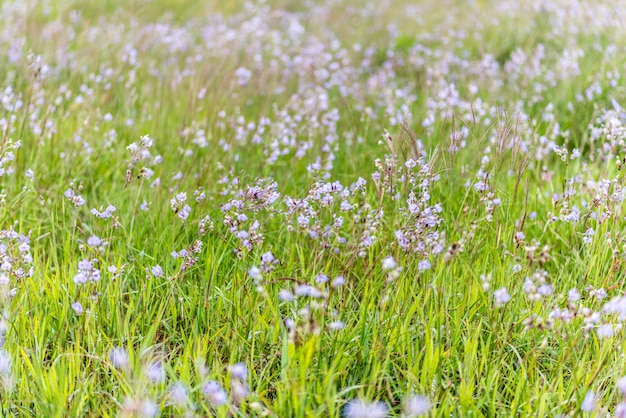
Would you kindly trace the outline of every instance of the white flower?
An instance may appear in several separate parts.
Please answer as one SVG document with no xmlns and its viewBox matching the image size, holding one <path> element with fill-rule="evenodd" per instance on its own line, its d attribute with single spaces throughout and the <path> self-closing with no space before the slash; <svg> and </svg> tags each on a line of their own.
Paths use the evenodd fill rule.
<svg viewBox="0 0 626 418">
<path fill-rule="evenodd" d="M 93 264 L 91 261 L 87 260 L 82 260 L 78 262 L 78 266 L 79 270 L 86 271 L 91 271 L 93 268 Z"/>
<path fill-rule="evenodd" d="M 425 415 L 429 412 L 432 406 L 430 400 L 426 397 L 422 395 L 416 395 L 409 398 L 405 403 L 404 412 L 407 418 L 417 417 Z"/>
<path fill-rule="evenodd" d="M 314 298 L 319 298 L 322 296 L 322 292 L 318 289 L 313 286 L 309 285 L 298 285 L 295 290 L 295 295 L 298 296 L 306 296 Z"/>
<path fill-rule="evenodd" d="M 140 144 L 145 148 L 151 148 L 153 145 L 154 140 L 147 135 L 142 135 L 140 139 Z"/>
<path fill-rule="evenodd" d="M 573 288 L 568 293 L 568 301 L 571 302 L 575 302 L 579 300 L 580 298 L 580 294 L 577 289 Z"/>
<path fill-rule="evenodd" d="M 228 395 L 219 383 L 215 381 L 209 381 L 202 387 L 202 393 L 208 398 L 210 403 L 215 407 L 223 405 L 228 401 Z"/>
<path fill-rule="evenodd" d="M 180 219 L 184 221 L 188 218 L 191 211 L 192 210 L 190 206 L 188 205 L 184 205 L 181 210 L 177 213 L 177 215 Z"/>
<path fill-rule="evenodd" d="M 244 363 L 237 363 L 231 366 L 230 365 L 230 370 L 231 378 L 242 380 L 246 379 L 248 374 L 247 369 Z"/>
<path fill-rule="evenodd" d="M 156 361 L 149 364 L 145 369 L 145 373 L 149 380 L 154 383 L 160 383 L 164 381 L 166 377 L 165 370 L 159 362 Z"/>
<path fill-rule="evenodd" d="M 175 404 L 181 406 L 186 406 L 189 401 L 187 390 L 182 383 L 177 383 L 172 386 L 169 392 L 169 399 Z"/>
<path fill-rule="evenodd" d="M 551 294 L 552 292 L 552 286 L 547 284 L 543 284 L 538 287 L 537 292 L 538 293 L 543 296 L 547 296 Z"/>
<path fill-rule="evenodd" d="M 120 347 L 115 347 L 110 351 L 109 358 L 114 367 L 118 369 L 127 369 L 129 366 L 129 358 L 126 350 Z"/>
<path fill-rule="evenodd" d="M 368 402 L 358 399 L 349 402 L 346 406 L 344 412 L 346 418 L 384 418 L 388 416 L 388 408 L 383 402 Z"/>
<path fill-rule="evenodd" d="M 78 285 L 87 283 L 87 276 L 82 273 L 78 273 L 74 276 L 73 281 Z"/>
<path fill-rule="evenodd" d="M 4 350 L 0 350 L 0 376 L 2 376 L 7 377 L 11 375 L 12 365 L 12 363 L 10 355 Z"/>
<path fill-rule="evenodd" d="M 511 298 L 506 288 L 502 287 L 503 288 L 498 289 L 494 292 L 495 304 L 496 308 L 503 305 L 510 301 Z"/>
<path fill-rule="evenodd" d="M 602 339 L 605 338 L 609 338 L 613 336 L 614 334 L 614 329 L 612 325 L 610 324 L 604 324 L 599 326 L 596 330 L 597 337 Z"/>
<path fill-rule="evenodd" d="M 278 296 L 281 300 L 289 302 L 294 300 L 294 296 L 289 290 L 285 289 L 281 289 L 279 292 Z"/>
<path fill-rule="evenodd" d="M 328 325 L 329 329 L 334 330 L 340 330 L 344 328 L 345 326 L 345 324 L 341 321 L 337 320 L 332 322 Z"/>
<path fill-rule="evenodd" d="M 622 395 L 626 396 L 626 376 L 624 376 L 617 382 L 618 389 Z"/>
<path fill-rule="evenodd" d="M 249 70 L 243 67 L 239 67 L 235 72 L 235 76 L 237 77 L 238 81 L 237 81 L 240 86 L 244 86 L 248 83 L 252 76 L 252 72 Z"/>
<path fill-rule="evenodd" d="M 581 411 L 586 412 L 591 412 L 595 410 L 596 408 L 596 401 L 595 394 L 592 390 L 588 391 L 581 405 Z"/>
<path fill-rule="evenodd" d="M 345 278 L 342 276 L 338 276 L 334 278 L 331 284 L 332 287 L 335 288 L 342 286 L 344 283 L 345 285 Z"/>
<path fill-rule="evenodd" d="M 268 251 L 261 256 L 261 259 L 264 264 L 269 264 L 273 263 L 275 259 L 272 253 Z"/>
<path fill-rule="evenodd" d="M 325 283 L 330 279 L 325 274 L 321 273 L 316 277 L 316 279 L 315 280 L 317 284 L 321 284 Z"/>
<path fill-rule="evenodd" d="M 388 256 L 383 260 L 382 265 L 383 270 L 389 270 L 394 269 L 397 265 L 397 264 L 392 256 Z"/>
<path fill-rule="evenodd" d="M 71 306 L 74 311 L 76 315 L 81 315 L 85 312 L 84 311 L 83 307 L 80 302 L 74 302 Z"/>
<path fill-rule="evenodd" d="M 164 274 L 164 272 L 161 266 L 160 265 L 156 265 L 152 267 L 151 271 L 153 275 L 155 278 L 159 278 L 163 276 Z"/>
<path fill-rule="evenodd" d="M 87 239 L 87 244 L 92 247 L 99 247 L 101 244 L 102 246 L 102 240 L 98 237 L 94 235 Z"/>
<path fill-rule="evenodd" d="M 153 401 L 148 399 L 145 399 L 141 405 L 139 412 L 139 416 L 147 418 L 151 418 L 157 416 L 159 412 L 159 408 L 157 404 Z"/>
<path fill-rule="evenodd" d="M 239 380 L 235 380 L 231 382 L 231 391 L 232 399 L 234 403 L 240 403 L 245 397 L 249 395 L 249 391 L 245 384 Z"/>
<path fill-rule="evenodd" d="M 258 267 L 254 266 L 249 269 L 248 273 L 253 280 L 258 281 L 262 280 L 262 276 L 263 278 L 261 271 Z"/>
</svg>

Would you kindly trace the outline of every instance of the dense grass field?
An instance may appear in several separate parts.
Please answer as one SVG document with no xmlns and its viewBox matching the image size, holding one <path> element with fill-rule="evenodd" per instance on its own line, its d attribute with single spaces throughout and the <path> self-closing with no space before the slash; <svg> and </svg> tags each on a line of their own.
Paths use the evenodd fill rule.
<svg viewBox="0 0 626 418">
<path fill-rule="evenodd" d="M 620 0 L 318 0 L 215 1 L 168 0 L 6 0 L 0 10 L 0 416 L 39 417 L 344 417 L 348 418 L 546 416 L 626 417 L 626 210 L 626 80 L 626 10 Z"/>
</svg>

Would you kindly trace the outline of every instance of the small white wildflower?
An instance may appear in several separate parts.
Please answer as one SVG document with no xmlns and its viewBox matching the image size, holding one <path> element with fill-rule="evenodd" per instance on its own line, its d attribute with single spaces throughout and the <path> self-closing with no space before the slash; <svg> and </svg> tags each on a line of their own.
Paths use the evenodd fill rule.
<svg viewBox="0 0 626 418">
<path fill-rule="evenodd" d="M 538 287 L 537 292 L 538 293 L 543 296 L 547 296 L 551 294 L 552 292 L 552 286 L 547 284 L 543 284 Z"/>
<path fill-rule="evenodd" d="M 346 418 L 384 418 L 388 416 L 388 407 L 382 402 L 368 402 L 358 399 L 349 402 L 346 406 L 344 412 Z"/>
<path fill-rule="evenodd" d="M 237 81 L 240 86 L 244 86 L 247 85 L 250 80 L 252 76 L 252 72 L 249 70 L 243 67 L 239 67 L 235 72 L 235 76 L 237 77 Z"/>
<path fill-rule="evenodd" d="M 140 138 L 140 145 L 145 148 L 147 149 L 152 147 L 154 142 L 154 141 L 150 136 L 146 135 L 142 135 Z"/>
<path fill-rule="evenodd" d="M 290 291 L 286 289 L 281 289 L 279 292 L 278 296 L 280 300 L 286 301 L 289 302 L 294 300 L 294 296 L 291 291 Z"/>
<path fill-rule="evenodd" d="M 620 379 L 617 383 L 618 390 L 619 390 L 622 395 L 626 396 L 626 376 L 625 376 L 621 378 Z"/>
<path fill-rule="evenodd" d="M 510 301 L 511 298 L 506 287 L 501 287 L 503 288 L 498 289 L 494 292 L 495 304 L 496 308 L 503 305 Z"/>
<path fill-rule="evenodd" d="M 328 325 L 329 329 L 334 330 L 340 330 L 344 328 L 345 326 L 345 324 L 341 321 L 337 320 L 332 322 Z"/>
<path fill-rule="evenodd" d="M 481 274 L 480 278 L 481 282 L 481 286 L 482 290 L 486 292 L 487 291 L 491 288 L 491 273 L 487 274 Z"/>
<path fill-rule="evenodd" d="M 418 268 L 420 272 L 430 269 L 431 265 L 429 261 L 427 260 L 421 260 L 418 264 Z"/>
<path fill-rule="evenodd" d="M 191 208 L 189 205 L 184 205 L 180 211 L 178 211 L 177 215 L 180 219 L 184 221 L 188 218 L 190 214 L 192 209 Z"/>
<path fill-rule="evenodd" d="M 261 271 L 258 267 L 254 266 L 253 266 L 249 269 L 248 273 L 253 280 L 258 281 L 262 280 L 263 277 Z"/>
<path fill-rule="evenodd" d="M 264 264 L 271 264 L 275 259 L 272 253 L 268 251 L 261 256 L 261 259 Z"/>
<path fill-rule="evenodd" d="M 594 236 L 595 232 L 592 228 L 588 228 L 583 235 L 583 243 L 588 244 L 590 244 L 591 243 L 593 239 L 593 234 Z"/>
<path fill-rule="evenodd" d="M 85 201 L 83 197 L 79 195 L 75 194 L 75 192 L 70 188 L 66 190 L 64 194 L 74 205 L 77 208 L 85 204 Z"/>
<path fill-rule="evenodd" d="M 6 340 L 6 331 L 7 333 L 8 326 L 5 320 L 0 315 L 0 347 L 1 349 L 4 345 Z"/>
<path fill-rule="evenodd" d="M 614 329 L 612 325 L 610 324 L 604 324 L 599 326 L 596 329 L 596 334 L 599 338 L 603 339 L 604 338 L 609 338 L 613 336 L 614 334 Z"/>
<path fill-rule="evenodd" d="M 345 278 L 342 276 L 338 276 L 334 278 L 331 284 L 332 287 L 335 288 L 339 287 L 345 284 Z"/>
<path fill-rule="evenodd" d="M 414 395 L 407 400 L 405 404 L 404 411 L 407 418 L 410 418 L 422 416 L 428 414 L 428 413 L 432 407 L 430 400 L 426 396 L 420 395 Z"/>
<path fill-rule="evenodd" d="M 209 400 L 213 407 L 217 407 L 226 404 L 228 400 L 228 395 L 219 383 L 215 381 L 208 381 L 202 388 L 202 392 Z"/>
<path fill-rule="evenodd" d="M 87 239 L 87 244 L 92 247 L 99 247 L 101 244 L 102 246 L 102 240 L 98 237 L 94 235 Z"/>
<path fill-rule="evenodd" d="M 188 393 L 186 387 L 181 383 L 175 383 L 171 388 L 169 392 L 169 399 L 176 405 L 181 406 L 185 406 L 189 403 Z"/>
<path fill-rule="evenodd" d="M 232 365 L 231 365 L 229 369 L 230 370 L 231 378 L 242 380 L 246 379 L 248 374 L 247 369 L 247 368 L 244 363 L 237 363 Z"/>
<path fill-rule="evenodd" d="M 145 373 L 150 381 L 156 384 L 160 383 L 164 381 L 166 377 L 165 369 L 162 366 L 160 362 L 154 361 L 148 365 L 145 369 Z"/>
<path fill-rule="evenodd" d="M 596 400 L 595 393 L 591 390 L 587 392 L 581 405 L 581 411 L 586 412 L 591 412 L 595 410 L 596 408 Z"/>
<path fill-rule="evenodd" d="M 164 272 L 161 266 L 157 264 L 151 268 L 151 272 L 152 274 L 155 278 L 159 278 L 163 276 L 164 274 Z"/>
<path fill-rule="evenodd" d="M 12 367 L 12 361 L 10 356 L 9 353 L 4 350 L 0 350 L 0 376 L 3 377 L 7 377 L 11 375 Z"/>
<path fill-rule="evenodd" d="M 77 286 L 78 285 L 79 285 L 87 283 L 88 279 L 86 275 L 82 273 L 78 272 L 74 277 L 73 280 Z"/>
<path fill-rule="evenodd" d="M 90 261 L 86 259 L 85 259 L 78 262 L 78 269 L 82 271 L 91 271 L 93 268 L 93 263 Z"/>
<path fill-rule="evenodd" d="M 109 358 L 114 367 L 118 369 L 127 369 L 129 366 L 129 358 L 126 350 L 120 347 L 115 347 L 110 351 Z"/>
<path fill-rule="evenodd" d="M 78 302 L 74 302 L 71 306 L 76 315 L 81 315 L 84 313 L 84 309 L 81 303 L 77 301 Z"/>
<path fill-rule="evenodd" d="M 231 393 L 233 402 L 236 404 L 240 403 L 243 399 L 249 395 L 249 391 L 246 385 L 242 381 L 238 380 L 231 381 Z"/>
<path fill-rule="evenodd" d="M 309 285 L 300 285 L 296 287 L 295 291 L 295 295 L 298 296 L 306 296 L 314 298 L 318 298 L 322 297 L 322 292 L 318 289 L 313 286 Z"/>
<path fill-rule="evenodd" d="M 153 401 L 149 399 L 147 399 L 142 402 L 141 407 L 140 405 L 139 416 L 140 416 L 144 418 L 152 418 L 157 416 L 159 412 L 159 408 L 157 404 Z"/>
<path fill-rule="evenodd" d="M 394 269 L 397 265 L 397 264 L 392 256 L 388 256 L 383 260 L 382 265 L 383 270 L 389 270 Z"/>
<path fill-rule="evenodd" d="M 318 285 L 321 284 L 328 282 L 329 278 L 325 274 L 321 273 L 316 277 L 316 279 L 315 280 Z"/>
</svg>

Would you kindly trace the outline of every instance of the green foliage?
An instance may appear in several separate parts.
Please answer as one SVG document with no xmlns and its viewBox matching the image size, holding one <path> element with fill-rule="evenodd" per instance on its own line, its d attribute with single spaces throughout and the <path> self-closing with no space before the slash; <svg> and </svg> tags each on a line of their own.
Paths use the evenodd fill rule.
<svg viewBox="0 0 626 418">
<path fill-rule="evenodd" d="M 568 307 L 568 290 L 578 289 L 589 312 L 603 312 L 603 303 L 591 291 L 605 288 L 609 298 L 623 294 L 623 205 L 620 200 L 601 206 L 588 183 L 611 179 L 611 194 L 623 186 L 623 170 L 614 163 L 622 150 L 600 153 L 602 144 L 590 138 L 590 125 L 616 102 L 624 104 L 624 81 L 606 74 L 624 69 L 623 55 L 604 53 L 621 34 L 581 32 L 570 40 L 586 53 L 578 58 L 579 72 L 552 84 L 545 72 L 558 65 L 569 43 L 541 12 L 521 18 L 503 13 L 497 26 L 484 22 L 482 38 L 443 36 L 448 25 L 471 33 L 473 22 L 452 1 L 448 18 L 436 7 L 425 3 L 422 25 L 416 25 L 400 10 L 408 1 L 381 9 L 380 15 L 355 13 L 370 2 L 350 2 L 350 8 L 321 2 L 270 1 L 266 8 L 299 17 L 310 43 L 332 44 L 334 33 L 340 42 L 361 94 L 343 92 L 341 83 L 324 89 L 329 109 L 337 109 L 336 142 L 329 144 L 334 158 L 330 179 L 347 187 L 362 177 L 369 182 L 363 196 L 353 194 L 360 216 L 345 215 L 349 242 L 338 251 L 299 232 L 286 213 L 284 197 L 304 198 L 322 176 L 309 170 L 317 155 L 323 158 L 326 132 L 312 128 L 323 114 L 297 114 L 306 104 L 297 95 L 317 81 L 314 69 L 286 75 L 269 67 L 289 68 L 273 50 L 288 44 L 284 15 L 269 15 L 236 3 L 158 0 L 151 2 L 36 2 L 19 27 L 5 24 L 54 70 L 42 81 L 32 76 L 25 55 L 15 63 L 3 56 L 0 79 L 21 98 L 23 110 L 3 108 L 1 118 L 15 116 L 2 140 L 2 156 L 11 140 L 23 142 L 11 163 L 16 173 L 2 177 L 1 229 L 14 229 L 29 237 L 33 272 L 11 283 L 16 296 L 0 298 L 7 329 L 4 348 L 12 360 L 13 383 L 0 390 L 0 416 L 120 416 L 131 412 L 130 399 L 153 399 L 164 416 L 215 416 L 338 417 L 352 398 L 384 401 L 393 415 L 401 416 L 408 396 L 424 393 L 432 402 L 431 416 L 578 416 L 586 392 L 596 391 L 600 417 L 622 399 L 614 384 L 624 373 L 624 337 L 620 320 L 615 319 L 614 336 L 600 337 L 596 326 L 586 330 L 583 316 L 548 326 L 551 311 Z M 408 160 L 422 158 L 429 168 L 429 202 L 441 204 L 443 222 L 431 229 L 445 237 L 446 247 L 425 257 L 401 250 L 393 233 L 408 225 L 406 201 L 410 193 L 423 194 L 422 186 L 373 187 L 372 172 L 387 159 L 394 159 L 399 174 Z M 261 221 L 265 240 L 248 252 L 224 224 L 224 204 L 261 178 L 276 180 L 282 199 L 274 205 L 248 211 Z M 444 82 L 425 65 L 416 64 L 417 45 L 452 54 L 448 80 L 473 107 L 453 109 L 453 116 L 422 124 Z M 308 145 L 304 158 L 295 157 L 296 146 L 286 141 L 273 162 L 270 143 L 284 139 L 272 131 L 259 142 L 237 139 L 239 115 L 247 123 L 277 117 L 282 109 L 295 119 L 294 143 Z M 503 68 L 519 48 L 530 56 L 540 44 L 547 50 L 541 75 L 502 76 L 501 85 L 473 70 L 487 53 Z M 223 47 L 227 53 L 211 55 L 206 46 L 224 33 L 202 34 L 217 15 L 236 34 L 249 23 L 279 29 L 256 47 L 254 33 Z M 206 381 L 217 380 L 231 395 L 238 380 L 229 379 L 229 366 L 242 362 L 248 369 L 246 401 L 213 407 L 202 390 Z M 280 300 L 278 292 L 305 284 L 315 286 L 318 275 L 345 276 L 346 285 L 328 290 L 321 308 L 308 299 Z M 154 138 L 151 154 L 163 156 L 160 165 L 142 160 L 134 167 L 127 146 L 144 135 Z M 540 301 L 527 298 L 523 281 L 540 270 L 548 276 L 553 293 Z M 360 253 L 367 215 L 365 202 L 385 211 L 372 246 Z M 79 286 L 74 282 L 80 260 L 94 260 L 103 277 Z M 563 160 L 551 149 L 541 161 L 534 158 L 542 135 L 569 151 Z M 278 261 L 259 285 L 251 273 L 269 250 Z M 184 384 L 195 409 L 176 405 L 168 393 L 176 382 Z M 184 223 L 170 201 L 183 191 L 194 207 Z M 151 384 L 144 371 L 153 360 L 163 365 L 167 379 Z M 116 346 L 127 350 L 129 367 L 116 367 L 109 352 Z M 467 126 L 466 146 L 452 152 L 450 136 Z M 392 281 L 382 263 L 389 255 L 403 268 Z M 575 207 L 582 209 L 580 222 L 552 221 Z M 136 29 L 155 22 L 181 29 L 165 33 Z M 238 85 L 235 73 L 239 67 L 254 69 L 249 83 Z M 596 81 L 603 89 L 589 101 L 576 98 Z M 135 47 L 141 63 L 133 66 L 122 51 L 126 44 Z M 511 300 L 496 307 L 493 290 L 506 287 Z M 77 208 L 63 193 L 70 187 L 86 200 Z M 495 115 L 473 115 L 477 102 L 488 102 Z M 90 209 L 102 211 L 111 203 L 116 209 L 112 218 L 100 219 Z M 575 176 L 583 176 L 576 195 L 563 196 Z M 485 193 L 474 187 L 482 170 L 489 174 Z M 406 106 L 395 94 L 404 88 L 416 97 Z M 215 227 L 199 234 L 200 221 L 208 214 Z M 366 91 L 374 74 L 387 74 L 381 85 Z M 334 212 L 319 209 L 324 226 L 335 221 Z M 193 145 L 198 129 L 205 133 L 208 147 Z M 198 260 L 172 257 L 171 252 L 186 249 Z M 165 49 L 186 35 L 188 49 Z M 107 242 L 100 250 L 86 242 L 93 235 Z M 143 163 L 156 171 L 154 177 L 140 177 Z M 392 39 L 387 32 L 392 23 L 401 34 Z M 597 222 L 594 213 L 611 215 L 607 222 Z M 256 69 L 254 52 L 268 65 Z M 525 154 L 519 149 L 521 139 L 532 146 Z M 567 158 L 575 148 L 583 153 L 580 159 Z M 91 40 L 87 32 L 95 27 L 103 30 Z M 110 67 L 115 75 L 95 82 Z M 206 199 L 195 201 L 194 192 L 206 192 Z M 296 332 L 284 320 L 297 318 Z M 77 9 L 83 19 L 70 23 Z M 530 121 L 517 120 L 523 110 Z M 164 276 L 151 272 L 159 264 Z"/>
</svg>

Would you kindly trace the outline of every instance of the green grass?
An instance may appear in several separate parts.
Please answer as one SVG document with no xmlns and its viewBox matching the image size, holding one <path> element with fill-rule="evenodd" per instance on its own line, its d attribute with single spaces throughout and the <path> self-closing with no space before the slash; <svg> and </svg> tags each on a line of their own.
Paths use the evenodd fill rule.
<svg viewBox="0 0 626 418">
<path fill-rule="evenodd" d="M 0 286 L 0 416 L 143 416 L 139 404 L 152 400 L 162 416 L 379 417 L 344 412 L 351 400 L 384 401 L 390 416 L 411 416 L 405 405 L 417 393 L 432 403 L 428 416 L 611 416 L 623 399 L 616 384 L 625 373 L 623 317 L 607 311 L 607 301 L 624 294 L 624 172 L 615 161 L 624 159 L 626 134 L 593 133 L 609 125 L 608 111 L 625 102 L 623 30 L 599 9 L 616 7 L 616 1 L 582 2 L 564 24 L 557 6 L 538 11 L 516 2 L 425 2 L 412 14 L 410 1 L 305 2 L 280 0 L 264 2 L 124 1 L 3 2 L 0 41 L 4 51 L 17 44 L 20 56 L 1 55 L 0 159 L 6 172 L 0 178 L 0 273 L 11 281 Z M 154 139 L 149 158 L 132 163 L 128 146 L 146 135 Z M 75 280 L 80 260 L 91 260 L 101 279 L 77 286 Z M 227 223 L 244 213 L 239 229 L 263 236 L 246 249 Z M 229 394 L 226 404 L 215 407 L 202 388 L 213 379 Z M 552 285 L 551 293 L 535 301 L 524 290 L 526 278 Z M 183 223 L 169 201 L 184 191 L 192 211 Z M 414 251 L 405 251 L 397 244 L 396 230 L 409 235 L 418 221 Z M 290 199 L 308 202 L 309 228 L 298 228 L 298 215 L 308 215 L 306 206 L 288 211 Z M 33 73 L 29 51 L 50 67 L 43 80 Z M 165 379 L 151 383 L 145 369 L 155 361 L 163 367 Z M 581 403 L 590 389 L 597 395 L 595 411 L 581 413 Z M 307 284 L 322 295 L 284 300 L 278 294 L 305 292 Z M 128 352 L 128 365 L 115 364 L 109 353 L 117 346 Z M 451 152 L 451 136 L 467 127 L 464 147 Z M 278 261 L 256 278 L 252 267 L 261 267 L 267 251 Z M 560 158 L 552 144 L 582 153 L 578 159 Z M 253 72 L 248 84 L 238 85 L 236 70 L 242 66 Z M 493 291 L 505 287 L 512 298 L 498 307 Z M 239 362 L 247 366 L 246 379 L 231 377 L 231 367 Z M 86 202 L 77 208 L 63 193 L 70 188 Z M 110 204 L 117 208 L 109 219 L 92 215 Z M 184 385 L 189 399 L 178 402 L 173 389 Z M 418 199 L 419 212 L 410 216 L 407 199 Z M 98 249 L 86 243 L 94 235 L 106 243 Z M 206 138 L 206 148 L 194 143 L 199 129 Z M 555 318 L 557 308 L 573 315 L 569 320 Z M 580 300 L 567 302 L 570 289 L 580 292 Z M 404 165 L 410 158 L 418 161 L 413 174 Z M 143 166 L 155 172 L 149 179 L 139 176 Z M 611 325 L 614 335 L 603 337 L 602 325 Z M 336 180 L 349 194 L 329 189 Z M 256 130 L 264 117 L 270 119 L 263 133 Z M 346 277 L 343 286 L 329 285 L 338 276 Z M 580 213 L 576 220 L 567 220 L 574 205 Z M 171 253 L 185 249 L 192 254 L 175 258 Z M 274 202 L 257 195 L 280 193 Z M 361 177 L 367 181 L 363 188 L 351 188 Z M 223 207 L 241 199 L 241 209 Z M 391 255 L 398 267 L 385 268 Z M 586 98 L 594 84 L 602 89 Z M 484 179 L 485 191 L 473 187 Z M 163 276 L 150 271 L 159 264 Z M 433 124 L 422 123 L 434 112 Z M 330 282 L 317 283 L 323 273 Z M 340 210 L 343 199 L 352 207 Z"/>
</svg>

